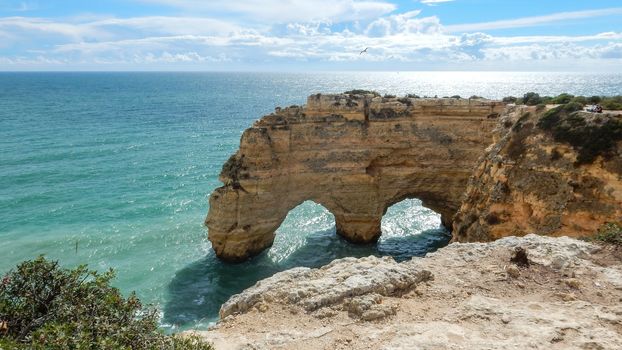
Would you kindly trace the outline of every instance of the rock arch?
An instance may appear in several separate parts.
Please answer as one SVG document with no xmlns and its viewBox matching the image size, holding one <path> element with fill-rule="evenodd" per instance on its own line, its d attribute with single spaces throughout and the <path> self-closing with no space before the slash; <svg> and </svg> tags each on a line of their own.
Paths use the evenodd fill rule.
<svg viewBox="0 0 622 350">
<path fill-rule="evenodd" d="M 477 160 L 492 140 L 492 130 L 496 124 L 496 118 L 504 110 L 504 104 L 498 101 L 453 99 L 383 98 L 373 94 L 361 95 L 317 95 L 309 96 L 306 106 L 280 109 L 258 121 L 242 135 L 239 149 L 224 165 L 219 179 L 225 184 L 210 195 L 210 209 L 205 222 L 209 229 L 209 238 L 217 255 L 225 260 L 241 261 L 260 252 L 272 244 L 275 232 L 290 210 L 306 200 L 311 200 L 326 207 L 335 217 L 337 232 L 349 241 L 360 243 L 375 242 L 379 237 L 381 219 L 389 206 L 407 198 L 418 198 L 428 207 L 441 214 L 443 224 L 448 227 L 461 202 L 461 197 Z"/>
</svg>

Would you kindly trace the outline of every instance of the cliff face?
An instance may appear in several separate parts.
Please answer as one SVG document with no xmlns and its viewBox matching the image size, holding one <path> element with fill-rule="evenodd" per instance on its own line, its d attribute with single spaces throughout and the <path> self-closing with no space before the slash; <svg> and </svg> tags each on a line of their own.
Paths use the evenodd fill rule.
<svg viewBox="0 0 622 350">
<path fill-rule="evenodd" d="M 622 123 L 619 116 L 565 111 L 563 107 L 547 111 L 524 107 L 510 107 L 495 131 L 495 137 L 498 141 L 489 149 L 476 169 L 466 191 L 465 199 L 453 223 L 453 239 L 457 241 L 487 241 L 510 235 L 522 235 L 535 232 L 546 235 L 557 236 L 564 235 L 580 237 L 593 235 L 605 222 L 622 222 L 622 148 L 620 142 L 622 131 Z"/>
<path fill-rule="evenodd" d="M 468 180 L 478 159 L 493 140 L 491 132 L 504 108 L 503 103 L 483 100 L 387 98 L 372 95 L 318 95 L 309 96 L 306 106 L 280 109 L 258 121 L 243 133 L 239 150 L 224 166 L 219 179 L 226 185 L 215 190 L 210 197 L 210 208 L 206 221 L 209 231 L 209 238 L 218 256 L 227 260 L 242 260 L 260 252 L 272 244 L 275 232 L 289 211 L 304 201 L 311 200 L 323 205 L 335 216 L 338 234 L 353 242 L 373 242 L 380 236 L 380 220 L 389 206 L 406 198 L 419 198 L 428 207 L 441 214 L 444 225 L 451 227 L 451 220 L 458 209 Z"/>
</svg>

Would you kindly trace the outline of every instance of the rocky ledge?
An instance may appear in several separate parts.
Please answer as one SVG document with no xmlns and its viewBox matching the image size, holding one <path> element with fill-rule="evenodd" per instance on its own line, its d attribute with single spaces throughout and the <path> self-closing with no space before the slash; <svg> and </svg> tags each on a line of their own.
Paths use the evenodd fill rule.
<svg viewBox="0 0 622 350">
<path fill-rule="evenodd" d="M 524 349 L 618 349 L 622 341 L 622 252 L 617 248 L 597 245 L 566 237 L 557 238 L 529 235 L 521 238 L 508 237 L 489 243 L 454 243 L 424 257 L 398 263 L 389 258 L 341 259 L 319 269 L 297 268 L 274 275 L 230 299 L 221 309 L 222 320 L 212 330 L 198 333 L 215 343 L 217 349 Z"/>
</svg>

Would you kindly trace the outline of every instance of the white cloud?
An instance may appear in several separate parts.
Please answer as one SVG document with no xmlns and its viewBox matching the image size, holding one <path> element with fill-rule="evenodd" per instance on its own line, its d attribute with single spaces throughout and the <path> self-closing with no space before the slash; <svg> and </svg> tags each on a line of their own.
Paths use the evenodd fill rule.
<svg viewBox="0 0 622 350">
<path fill-rule="evenodd" d="M 412 11 L 401 14 L 380 18 L 370 23 L 365 30 L 365 34 L 372 37 L 380 37 L 392 35 L 399 33 L 406 34 L 411 33 L 426 33 L 431 34 L 440 32 L 442 28 L 439 20 L 436 16 L 429 17 L 417 18 L 421 11 Z"/>
<path fill-rule="evenodd" d="M 242 15 L 251 20 L 259 20 L 283 23 L 292 22 L 309 22 L 320 21 L 343 22 L 375 18 L 393 11 L 398 8 L 392 3 L 380 0 L 369 0 L 365 1 L 357 0 L 235 0 L 139 0 L 143 2 L 156 3 L 166 5 L 192 12 L 215 13 L 230 13 Z"/>
<path fill-rule="evenodd" d="M 87 26 L 104 30 L 114 31 L 116 29 L 130 28 L 134 30 L 144 31 L 150 33 L 163 33 L 177 35 L 195 35 L 218 34 L 225 34 L 242 30 L 241 27 L 230 22 L 212 18 L 192 17 L 149 16 L 144 17 L 120 18 L 114 18 L 102 19 L 87 23 Z"/>
<path fill-rule="evenodd" d="M 487 22 L 451 25 L 444 27 L 448 32 L 468 32 L 489 30 L 515 28 L 545 25 L 569 20 L 617 15 L 622 14 L 622 8 L 610 8 L 608 9 L 591 10 L 570 12 L 563 12 L 542 16 L 537 16 Z"/>
<path fill-rule="evenodd" d="M 434 6 L 441 3 L 451 2 L 455 0 L 421 0 L 420 2 L 424 4 L 426 4 L 430 6 Z"/>
<path fill-rule="evenodd" d="M 55 35 L 65 37 L 72 40 L 82 40 L 89 37 L 95 37 L 99 36 L 99 32 L 91 28 L 71 23 L 63 22 L 58 22 L 40 18 L 22 17 L 0 17 L 0 30 L 8 31 L 16 35 L 20 32 L 25 32 L 30 33 L 33 35 Z"/>
<path fill-rule="evenodd" d="M 175 53 L 170 53 L 165 51 L 159 54 L 149 53 L 134 56 L 134 63 L 144 63 L 148 64 L 157 63 L 186 63 L 209 62 L 222 62 L 231 61 L 224 54 L 217 57 L 207 56 L 203 56 L 195 52 Z"/>
<path fill-rule="evenodd" d="M 5 65 L 67 65 L 83 64 L 156 66 L 161 67 L 180 65 L 204 67 L 240 62 L 261 70 L 262 64 L 271 65 L 296 61 L 306 61 L 307 67 L 338 62 L 350 62 L 373 68 L 385 62 L 404 64 L 443 64 L 458 65 L 484 62 L 551 61 L 573 60 L 577 62 L 585 59 L 620 60 L 622 56 L 622 33 L 615 32 L 570 36 L 496 36 L 477 31 L 453 33 L 445 28 L 437 16 L 422 17 L 420 10 L 397 14 L 390 14 L 345 26 L 324 22 L 293 21 L 268 27 L 254 24 L 241 24 L 210 17 L 157 16 L 122 18 L 106 17 L 84 17 L 53 21 L 48 19 L 19 17 L 0 18 L 0 48 L 9 53 L 12 46 L 26 48 L 0 60 Z M 360 49 L 370 47 L 367 54 L 359 55 Z M 553 18 L 562 18 L 560 13 Z M 530 20 L 533 24 L 541 20 Z"/>
<path fill-rule="evenodd" d="M 601 44 L 590 46 L 584 46 L 573 44 L 563 43 L 547 44 L 549 45 L 538 44 L 503 47 L 489 48 L 483 49 L 484 58 L 491 61 L 532 61 L 563 60 L 610 59 L 618 59 L 622 58 L 622 43 L 610 42 L 611 43 Z"/>
</svg>

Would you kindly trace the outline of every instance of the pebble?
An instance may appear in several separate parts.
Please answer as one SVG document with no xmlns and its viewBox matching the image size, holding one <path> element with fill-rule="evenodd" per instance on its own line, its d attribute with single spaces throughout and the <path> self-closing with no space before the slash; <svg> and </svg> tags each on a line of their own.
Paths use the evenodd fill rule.
<svg viewBox="0 0 622 350">
<path fill-rule="evenodd" d="M 519 268 L 514 265 L 510 265 L 505 268 L 508 275 L 513 278 L 517 278 L 520 276 L 520 272 Z"/>
<path fill-rule="evenodd" d="M 581 283 L 578 279 L 574 278 L 567 278 L 569 279 L 565 279 L 564 282 L 568 287 L 576 289 L 579 289 L 581 285 Z"/>
</svg>

